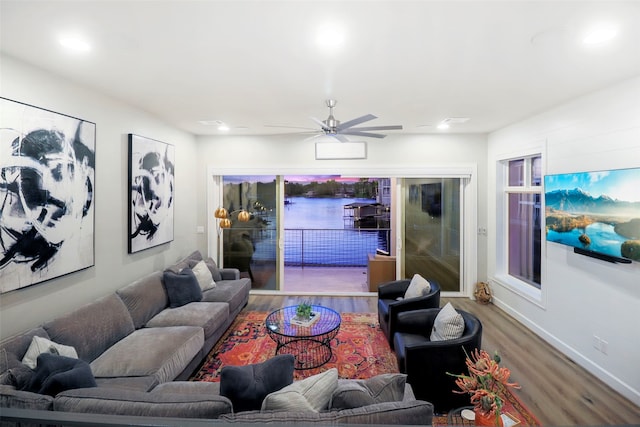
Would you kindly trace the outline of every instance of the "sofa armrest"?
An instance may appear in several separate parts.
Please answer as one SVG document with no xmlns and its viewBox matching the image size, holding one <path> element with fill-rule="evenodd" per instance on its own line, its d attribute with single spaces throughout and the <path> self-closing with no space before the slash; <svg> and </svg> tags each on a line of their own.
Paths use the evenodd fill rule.
<svg viewBox="0 0 640 427">
<path fill-rule="evenodd" d="M 236 268 L 220 268 L 219 271 L 221 275 L 223 280 L 236 280 L 240 278 L 240 271 Z"/>
<path fill-rule="evenodd" d="M 304 425 L 312 423 L 318 423 L 323 425 L 342 424 L 355 424 L 366 425 L 373 424 L 396 425 L 431 425 L 433 416 L 433 405 L 428 402 L 417 400 L 412 401 L 390 402 L 379 403 L 351 409 L 333 410 L 324 412 L 302 411 L 250 411 L 223 415 L 219 418 L 225 422 L 247 424 L 267 424 L 284 425 L 290 424 L 297 425 Z"/>
<path fill-rule="evenodd" d="M 383 283 L 378 286 L 378 299 L 395 299 L 404 295 L 410 283 L 410 280 L 404 279 Z"/>
<path fill-rule="evenodd" d="M 435 308 L 433 309 L 424 309 L 409 311 L 398 313 L 395 326 L 395 332 L 400 332 L 421 335 L 428 337 L 431 333 L 435 319 L 440 310 L 440 309 Z"/>
<path fill-rule="evenodd" d="M 94 413 L 135 416 L 194 418 L 218 418 L 221 414 L 232 413 L 232 405 L 230 399 L 211 393 L 200 393 L 196 391 L 192 393 L 176 393 L 171 388 L 163 389 L 158 387 L 150 392 L 146 392 L 119 388 L 98 387 L 94 388 L 69 390 L 58 394 L 55 398 L 53 404 L 53 409 L 57 411 L 85 413 Z"/>
<path fill-rule="evenodd" d="M 50 396 L 31 392 L 18 390 L 14 387 L 9 385 L 0 385 L 0 408 L 14 408 L 25 409 L 48 410 L 52 410 L 54 398 Z"/>
</svg>

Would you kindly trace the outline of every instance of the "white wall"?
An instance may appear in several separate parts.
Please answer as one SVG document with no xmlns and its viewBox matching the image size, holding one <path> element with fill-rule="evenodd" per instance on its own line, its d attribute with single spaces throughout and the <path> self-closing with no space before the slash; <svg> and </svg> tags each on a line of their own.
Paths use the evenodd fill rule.
<svg viewBox="0 0 640 427">
<path fill-rule="evenodd" d="M 512 315 L 526 324 L 552 345 L 634 402 L 640 405 L 640 330 L 637 319 L 640 308 L 640 263 L 614 264 L 575 254 L 570 247 L 545 242 L 546 256 L 543 260 L 542 283 L 544 299 L 539 305 L 512 292 L 496 278 L 496 193 L 489 190 L 488 213 L 489 228 L 488 261 L 488 272 L 493 284 L 496 303 Z M 488 186 L 496 189 L 496 161 L 536 147 L 542 147 L 544 152 L 545 174 L 640 167 L 640 78 L 636 78 L 570 102 L 489 135 L 488 160 Z M 592 344 L 594 334 L 608 342 L 608 354 L 597 351 Z"/>
<path fill-rule="evenodd" d="M 4 338 L 42 323 L 99 297 L 110 293 L 147 273 L 161 269 L 197 248 L 196 232 L 196 175 L 192 166 L 197 162 L 196 144 L 194 137 L 164 124 L 158 119 L 115 100 L 38 70 L 5 56 L 1 56 L 2 72 L 0 76 L 0 96 L 83 119 L 96 123 L 95 252 L 95 266 L 66 276 L 0 295 L 0 337 Z M 133 133 L 176 145 L 176 184 L 174 235 L 173 242 L 131 255 L 127 254 L 127 195 L 128 133 Z"/>
<path fill-rule="evenodd" d="M 445 134 L 437 135 L 395 135 L 390 133 L 385 139 L 367 141 L 367 159 L 357 160 L 315 160 L 315 146 L 313 140 L 305 140 L 309 135 L 264 136 L 260 137 L 234 136 L 198 137 L 199 167 L 200 174 L 197 185 L 204 186 L 211 178 L 206 176 L 208 170 L 215 174 L 217 170 L 250 170 L 254 173 L 277 170 L 279 174 L 319 173 L 348 174 L 352 172 L 369 172 L 375 176 L 383 176 L 390 171 L 404 171 L 408 173 L 458 166 L 473 166 L 477 173 L 472 177 L 473 185 L 477 190 L 477 224 L 471 232 L 475 234 L 475 227 L 486 227 L 486 135 Z M 472 260 L 479 280 L 486 280 L 486 236 L 478 236 L 477 260 Z M 207 227 L 209 233 L 213 233 L 212 207 L 207 211 L 207 197 L 199 197 L 198 202 L 198 224 Z M 204 195 L 207 189 L 199 187 L 198 193 Z"/>
</svg>

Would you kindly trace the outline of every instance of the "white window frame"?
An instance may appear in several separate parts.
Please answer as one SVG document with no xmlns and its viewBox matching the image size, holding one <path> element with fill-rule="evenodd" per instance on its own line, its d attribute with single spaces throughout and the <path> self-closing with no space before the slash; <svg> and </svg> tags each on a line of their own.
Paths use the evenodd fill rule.
<svg viewBox="0 0 640 427">
<path fill-rule="evenodd" d="M 544 196 L 543 179 L 545 171 L 545 162 L 543 150 L 534 150 L 532 151 L 497 159 L 496 166 L 496 192 L 497 196 L 496 223 L 496 262 L 495 280 L 507 289 L 536 304 L 543 307 L 545 295 L 544 279 L 545 265 L 544 261 L 546 252 L 543 239 L 541 242 L 541 251 L 540 258 L 541 262 L 540 283 L 540 288 L 509 274 L 509 205 L 508 195 L 513 193 L 526 194 L 540 194 L 541 206 L 541 214 L 544 215 Z M 525 182 L 523 186 L 508 186 L 509 162 L 526 158 L 524 176 Z M 531 182 L 531 166 L 533 157 L 541 157 L 541 177 L 542 181 L 540 186 L 533 186 Z M 544 227 L 544 221 L 542 221 L 541 231 Z"/>
</svg>

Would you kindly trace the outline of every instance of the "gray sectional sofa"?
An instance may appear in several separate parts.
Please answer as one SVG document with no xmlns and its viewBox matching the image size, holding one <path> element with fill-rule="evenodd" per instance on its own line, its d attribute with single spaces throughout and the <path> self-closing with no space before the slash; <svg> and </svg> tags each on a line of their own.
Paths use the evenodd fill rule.
<svg viewBox="0 0 640 427">
<path fill-rule="evenodd" d="M 430 424 L 434 409 L 430 403 L 416 400 L 408 384 L 402 401 L 378 403 L 352 409 L 328 410 L 320 413 L 294 412 L 234 412 L 231 400 L 220 395 L 220 383 L 185 381 L 199 365 L 248 301 L 251 280 L 240 277 L 237 269 L 220 269 L 210 260 L 205 260 L 211 271 L 218 273 L 215 288 L 203 291 L 201 300 L 172 309 L 163 281 L 163 272 L 154 272 L 106 296 L 26 332 L 0 342 L 0 408 L 12 408 L 85 413 L 156 417 L 205 418 L 217 423 L 287 423 L 312 422 L 327 423 Z M 81 364 L 88 365 L 96 384 L 73 386 L 73 374 L 57 382 L 72 380 L 72 385 L 50 394 L 28 391 L 15 384 L 25 372 L 31 372 L 21 362 L 35 335 L 59 344 L 74 347 Z M 185 267 L 192 267 L 204 259 L 197 251 L 167 269 L 178 272 Z M 342 387 L 349 387 L 349 381 L 340 380 Z M 45 356 L 41 355 L 37 363 L 42 366 Z"/>
<path fill-rule="evenodd" d="M 240 278 L 238 269 L 218 269 L 211 259 L 206 261 L 218 274 L 215 287 L 202 292 L 202 300 L 171 309 L 161 270 L 154 272 L 108 295 L 17 336 L 9 338 L 0 343 L 0 406 L 36 409 L 89 412 L 102 412 L 100 408 L 107 400 L 115 403 L 127 414 L 215 417 L 230 411 L 229 402 L 198 398 L 198 391 L 207 384 L 184 383 L 191 393 L 176 393 L 175 388 L 195 370 L 249 300 L 250 279 Z M 9 375 L 20 375 L 22 359 L 29 347 L 34 336 L 42 337 L 55 343 L 75 348 L 78 358 L 89 364 L 97 386 L 93 388 L 80 388 L 59 393 L 54 397 L 18 389 Z M 201 253 L 196 251 L 167 269 L 176 272 L 204 260 Z M 115 408 L 102 413 L 119 413 Z M 99 403 L 100 396 L 106 400 Z"/>
</svg>

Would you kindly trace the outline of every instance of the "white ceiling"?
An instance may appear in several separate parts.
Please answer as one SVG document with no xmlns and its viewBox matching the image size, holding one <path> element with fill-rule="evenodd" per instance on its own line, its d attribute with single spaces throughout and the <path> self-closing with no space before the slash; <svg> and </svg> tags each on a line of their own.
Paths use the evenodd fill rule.
<svg viewBox="0 0 640 427">
<path fill-rule="evenodd" d="M 0 0 L 0 46 L 3 53 L 105 93 L 151 113 L 183 130 L 200 135 L 222 133 L 215 127 L 197 123 L 202 120 L 220 120 L 231 126 L 230 134 L 268 134 L 293 132 L 297 129 L 265 127 L 270 124 L 315 128 L 309 117 L 326 118 L 325 98 L 338 99 L 335 117 L 343 122 L 370 112 L 380 117 L 362 126 L 402 124 L 405 130 L 392 133 L 440 133 L 434 126 L 447 117 L 469 117 L 469 122 L 452 125 L 448 132 L 490 132 L 568 100 L 640 74 L 640 2 L 636 1 L 331 1 L 222 1 L 156 0 L 62 1 Z M 585 46 L 579 41 L 588 24 L 605 21 L 617 23 L 619 35 L 607 45 Z M 339 51 L 325 52 L 314 43 L 317 28 L 330 22 L 345 29 L 345 42 Z M 72 30 L 86 36 L 93 49 L 85 55 L 65 53 L 56 40 L 58 35 Z"/>
</svg>

